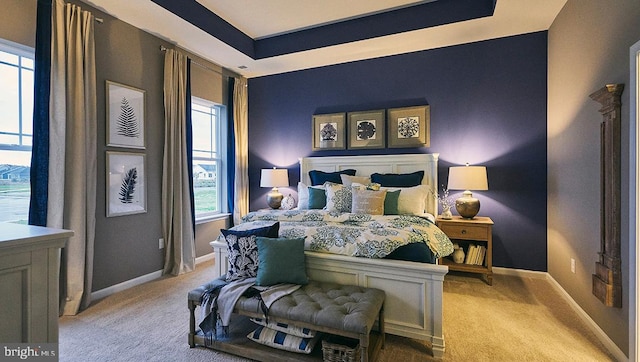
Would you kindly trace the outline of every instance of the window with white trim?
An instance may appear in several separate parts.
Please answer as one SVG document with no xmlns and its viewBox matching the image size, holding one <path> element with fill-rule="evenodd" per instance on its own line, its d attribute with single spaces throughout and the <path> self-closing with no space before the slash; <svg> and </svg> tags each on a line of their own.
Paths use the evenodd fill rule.
<svg viewBox="0 0 640 362">
<path fill-rule="evenodd" d="M 34 49 L 0 39 L 0 222 L 27 223 L 30 193 L 30 168 L 32 137 L 34 86 Z"/>
<path fill-rule="evenodd" d="M 225 179 L 222 167 L 226 142 L 226 138 L 222 137 L 224 126 L 221 120 L 222 107 L 212 102 L 198 98 L 192 96 L 193 166 L 193 183 L 196 220 L 202 220 L 220 214 L 223 210 L 224 201 L 226 198 L 223 192 Z"/>
</svg>

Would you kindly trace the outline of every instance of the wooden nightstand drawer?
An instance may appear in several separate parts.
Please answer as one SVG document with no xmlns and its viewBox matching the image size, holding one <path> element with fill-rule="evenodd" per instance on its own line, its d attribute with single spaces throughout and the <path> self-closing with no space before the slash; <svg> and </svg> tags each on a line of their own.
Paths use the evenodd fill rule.
<svg viewBox="0 0 640 362">
<path fill-rule="evenodd" d="M 444 224 L 439 227 L 452 239 L 458 239 L 481 240 L 487 240 L 488 236 L 488 228 L 484 226 L 464 225 L 458 225 Z"/>
</svg>

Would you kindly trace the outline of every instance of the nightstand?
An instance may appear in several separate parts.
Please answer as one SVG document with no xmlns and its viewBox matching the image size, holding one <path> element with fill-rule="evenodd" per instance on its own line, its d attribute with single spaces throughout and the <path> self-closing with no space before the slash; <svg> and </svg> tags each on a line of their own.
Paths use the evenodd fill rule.
<svg viewBox="0 0 640 362">
<path fill-rule="evenodd" d="M 448 266 L 449 270 L 481 274 L 485 275 L 487 284 L 492 285 L 492 231 L 493 221 L 488 217 L 476 217 L 472 219 L 465 219 L 455 215 L 452 219 L 443 219 L 438 217 L 436 221 L 437 226 L 451 239 L 454 244 L 458 244 L 464 251 L 465 257 L 461 263 L 455 263 L 451 255 L 447 257 L 440 258 L 439 263 Z"/>
</svg>

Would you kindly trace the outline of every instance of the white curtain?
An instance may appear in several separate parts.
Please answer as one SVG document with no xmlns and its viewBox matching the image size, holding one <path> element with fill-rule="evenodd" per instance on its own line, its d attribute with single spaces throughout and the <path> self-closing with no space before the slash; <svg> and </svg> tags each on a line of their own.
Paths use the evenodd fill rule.
<svg viewBox="0 0 640 362">
<path fill-rule="evenodd" d="M 195 270 L 195 247 L 188 166 L 187 153 L 192 151 L 186 149 L 187 125 L 186 121 L 187 83 L 187 65 L 188 59 L 185 55 L 171 49 L 167 49 L 165 54 L 164 75 L 165 138 L 164 147 L 162 190 L 162 215 L 163 235 L 166 241 L 164 268 L 163 273 L 176 275 Z"/>
<path fill-rule="evenodd" d="M 96 161 L 97 138 L 95 50 L 94 35 L 94 16 L 75 5 L 65 4 L 63 0 L 53 0 L 52 7 L 50 118 L 49 175 L 47 214 L 47 226 L 74 230 L 74 235 L 62 251 L 61 264 L 61 297 L 60 312 L 65 315 L 73 315 L 90 304 L 95 232 L 96 187 L 97 170 Z"/>
<path fill-rule="evenodd" d="M 234 78 L 233 103 L 233 113 L 235 136 L 235 173 L 234 196 L 235 194 L 233 220 L 236 225 L 240 223 L 242 217 L 248 213 L 249 209 L 249 193 L 248 170 L 248 95 L 247 82 L 245 78 Z"/>
</svg>

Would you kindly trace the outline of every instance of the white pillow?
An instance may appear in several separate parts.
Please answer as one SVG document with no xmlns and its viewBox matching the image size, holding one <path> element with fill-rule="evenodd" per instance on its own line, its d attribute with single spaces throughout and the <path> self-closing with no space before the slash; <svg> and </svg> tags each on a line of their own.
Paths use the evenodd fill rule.
<svg viewBox="0 0 640 362">
<path fill-rule="evenodd" d="M 297 208 L 300 210 L 308 210 L 309 208 L 309 192 L 308 187 L 311 187 L 319 189 L 323 189 L 324 187 L 323 185 L 315 186 L 309 186 L 305 184 L 302 182 L 298 182 L 298 204 Z"/>
<path fill-rule="evenodd" d="M 420 215 L 425 213 L 426 205 L 426 200 L 429 194 L 429 189 L 427 185 L 419 185 L 414 187 L 402 188 L 389 188 L 383 187 L 381 190 L 393 191 L 397 190 L 401 190 L 398 199 L 398 214 L 403 214 Z"/>
<path fill-rule="evenodd" d="M 352 184 L 352 183 L 367 184 L 371 183 L 371 181 L 370 177 L 366 176 L 352 176 L 344 174 L 340 175 L 342 183 L 342 184 L 348 187 L 353 185 Z"/>
</svg>

